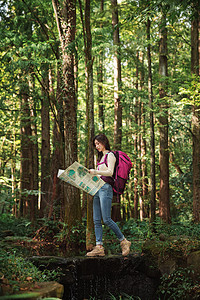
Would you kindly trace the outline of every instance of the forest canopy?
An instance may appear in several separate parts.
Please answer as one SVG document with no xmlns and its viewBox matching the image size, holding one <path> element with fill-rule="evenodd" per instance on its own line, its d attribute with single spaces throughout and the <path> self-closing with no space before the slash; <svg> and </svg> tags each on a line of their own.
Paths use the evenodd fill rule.
<svg viewBox="0 0 200 300">
<path fill-rule="evenodd" d="M 113 201 L 113 216 L 115 220 L 127 220 L 131 218 L 155 221 L 156 217 L 169 224 L 174 219 L 180 222 L 188 220 L 200 223 L 200 157 L 199 38 L 199 1 L 160 1 L 100 0 L 70 1 L 54 0 L 50 1 L 28 0 L 1 0 L 0 17 L 0 69 L 0 180 L 1 184 L 0 205 L 0 213 L 10 213 L 17 217 L 25 217 L 34 222 L 39 218 L 53 218 L 69 224 L 80 221 L 87 216 L 87 227 L 91 227 L 91 198 L 73 187 L 60 181 L 57 176 L 58 169 L 65 169 L 76 160 L 90 168 L 94 168 L 94 151 L 92 143 L 95 134 L 102 132 L 108 136 L 113 150 L 122 150 L 128 154 L 134 164 L 126 190 L 120 200 L 120 206 Z"/>
</svg>

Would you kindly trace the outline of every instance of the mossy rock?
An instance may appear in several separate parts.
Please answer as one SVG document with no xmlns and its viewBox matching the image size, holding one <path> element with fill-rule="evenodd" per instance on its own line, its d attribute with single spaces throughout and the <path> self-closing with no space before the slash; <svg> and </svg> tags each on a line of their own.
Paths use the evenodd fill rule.
<svg viewBox="0 0 200 300">
<path fill-rule="evenodd" d="M 196 251 L 189 254 L 187 259 L 187 263 L 188 267 L 191 267 L 194 271 L 196 275 L 200 277 L 200 250 L 198 251 Z"/>
<path fill-rule="evenodd" d="M 153 259 L 154 259 L 159 262 L 160 261 L 164 261 L 169 259 L 169 258 L 174 256 L 174 252 L 171 248 L 170 245 L 172 244 L 168 241 L 152 240 L 146 240 L 142 248 L 142 252 Z"/>
<path fill-rule="evenodd" d="M 156 240 L 146 240 L 143 245 L 142 248 L 142 252 L 145 254 L 152 256 L 152 257 L 156 258 L 160 255 L 161 251 L 162 253 L 163 245 L 165 245 L 165 242 L 161 242 Z"/>
<path fill-rule="evenodd" d="M 176 235 L 172 237 L 166 237 L 159 240 L 146 240 L 144 244 L 142 249 L 143 253 L 152 258 L 157 265 L 162 274 L 170 274 L 178 268 L 185 268 L 188 266 L 192 268 L 195 272 L 195 274 L 200 273 L 200 252 L 199 248 L 200 244 L 199 241 L 194 240 L 186 236 L 177 237 Z"/>
<path fill-rule="evenodd" d="M 44 298 L 53 298 L 62 299 L 62 298 L 64 291 L 64 286 L 56 282 L 41 282 L 39 283 L 25 284 L 21 284 L 20 286 L 20 290 L 21 291 L 16 294 L 4 295 L 0 297 L 0 300 L 5 300 L 10 299 L 8 300 L 21 299 L 29 299 L 34 300 Z M 6 293 L 10 292 L 7 289 Z"/>
</svg>

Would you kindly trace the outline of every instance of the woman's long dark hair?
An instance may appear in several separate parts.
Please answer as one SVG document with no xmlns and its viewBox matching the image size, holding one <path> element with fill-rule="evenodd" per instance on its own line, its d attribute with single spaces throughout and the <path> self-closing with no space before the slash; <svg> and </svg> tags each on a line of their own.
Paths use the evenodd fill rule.
<svg viewBox="0 0 200 300">
<path fill-rule="evenodd" d="M 97 140 L 97 141 L 105 146 L 105 149 L 111 151 L 109 141 L 105 134 L 99 134 L 95 136 L 93 140 L 93 146 L 96 147 L 95 144 L 95 140 Z M 98 156 L 97 161 L 99 162 L 101 159 L 103 155 L 103 153 L 98 151 L 96 152 L 98 152 Z"/>
</svg>

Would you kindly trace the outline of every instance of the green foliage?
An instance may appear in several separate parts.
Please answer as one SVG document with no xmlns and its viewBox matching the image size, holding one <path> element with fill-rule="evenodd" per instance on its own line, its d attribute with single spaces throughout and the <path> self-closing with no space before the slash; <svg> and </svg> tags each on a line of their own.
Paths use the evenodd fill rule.
<svg viewBox="0 0 200 300">
<path fill-rule="evenodd" d="M 112 295 L 108 296 L 109 298 L 107 299 L 112 300 L 141 300 L 141 298 L 137 296 L 134 296 L 128 295 L 124 293 L 123 292 L 120 296 L 116 296 L 118 297 Z"/>
<path fill-rule="evenodd" d="M 182 95 L 182 102 L 183 102 L 188 105 L 194 105 L 199 106 L 200 104 L 200 97 L 199 92 L 200 86 L 199 79 L 198 77 L 193 75 L 193 76 L 189 82 L 185 82 L 185 83 L 184 87 L 180 88 L 180 95 Z"/>
<path fill-rule="evenodd" d="M 172 217 L 176 216 L 179 221 L 183 218 L 190 220 L 192 216 L 192 194 L 191 181 L 192 145 L 190 128 L 191 116 L 191 106 L 194 102 L 199 103 L 198 91 L 199 87 L 198 79 L 189 77 L 191 56 L 190 49 L 190 24 L 193 13 L 190 1 L 166 1 L 163 5 L 162 1 L 125 1 L 118 3 L 122 69 L 122 80 L 121 101 L 123 109 L 122 147 L 138 165 L 141 161 L 140 152 L 134 150 L 134 134 L 141 134 L 146 138 L 147 146 L 146 160 L 148 172 L 147 176 L 150 177 L 150 134 L 149 127 L 147 53 L 146 23 L 147 17 L 151 19 L 151 35 L 150 39 L 151 49 L 154 102 L 156 150 L 156 169 L 157 185 L 155 189 L 159 190 L 159 170 L 158 166 L 159 142 L 159 127 L 157 121 L 160 113 L 159 108 L 159 65 L 158 61 L 159 49 L 159 33 L 162 9 L 167 12 L 168 46 L 168 84 L 167 99 L 170 103 L 168 111 L 170 118 L 169 130 L 170 140 L 170 151 L 174 154 L 175 162 L 170 164 L 170 182 Z M 37 117 L 31 119 L 38 129 L 39 160 L 40 160 L 41 138 L 41 129 L 40 114 L 42 94 L 41 89 L 44 78 L 44 66 L 47 65 L 52 71 L 53 91 L 55 95 L 60 92 L 56 91 L 57 71 L 58 66 L 61 62 L 58 54 L 59 38 L 53 11 L 53 6 L 46 0 L 41 2 L 37 0 L 23 2 L 15 1 L 1 1 L 1 18 L 0 33 L 1 37 L 0 66 L 1 70 L 0 79 L 0 132 L 3 139 L 0 139 L 0 179 L 3 186 L 0 196 L 1 203 L 10 211 L 14 200 L 18 197 L 20 178 L 20 117 L 20 108 L 21 96 L 20 92 L 28 82 L 35 87 L 29 89 L 29 96 L 37 113 Z M 111 6 L 110 1 L 104 1 L 104 8 L 101 12 L 99 2 L 94 0 L 91 4 L 91 20 L 94 81 L 94 102 L 95 134 L 100 130 L 99 124 L 98 91 L 99 84 L 97 75 L 100 65 L 99 59 L 103 52 L 103 83 L 100 84 L 103 92 L 105 126 L 104 130 L 113 145 L 114 106 L 113 95 L 113 31 L 111 21 Z M 77 6 L 76 39 L 76 44 L 78 63 L 78 95 L 77 100 L 78 158 L 81 163 L 85 164 L 87 143 L 85 87 L 85 60 L 83 36 L 79 10 Z M 134 116 L 136 110 L 135 103 L 138 98 L 144 106 L 145 130 L 135 121 Z M 144 85 L 142 90 L 136 88 L 138 79 L 136 75 L 137 65 L 144 74 Z M 54 139 L 52 129 L 55 116 L 51 110 L 51 140 Z M 180 177 L 175 168 L 175 163 L 182 169 L 183 173 Z M 137 52 L 143 55 L 143 62 L 137 60 Z M 56 109 L 57 104 L 53 102 L 50 106 L 52 111 Z"/>
<path fill-rule="evenodd" d="M 45 281 L 49 281 L 58 280 L 60 277 L 61 273 L 57 270 L 49 271 L 47 270 L 41 271 L 29 261 L 15 254 L 17 253 L 12 253 L 8 252 L 1 249 L 0 252 L 0 264 L 1 276 L 4 280 L 3 282 L 12 286 L 13 287 L 13 291 L 15 291 L 19 290 L 19 286 L 23 283 L 27 283 L 39 281 L 41 282 Z"/>
<path fill-rule="evenodd" d="M 118 224 L 124 235 L 132 242 L 131 251 L 133 253 L 141 253 L 143 244 L 147 240 L 155 240 L 158 244 L 159 252 L 162 247 L 164 253 L 168 251 L 174 255 L 184 255 L 185 257 L 194 250 L 200 249 L 200 224 L 193 224 L 192 222 L 182 223 L 162 224 L 158 218 L 154 224 L 150 224 L 148 220 L 144 221 L 137 221 L 133 219 L 129 219 L 127 222 L 123 222 Z M 120 253 L 121 251 L 119 244 L 116 239 L 115 235 L 106 227 L 104 227 L 104 244 L 109 254 L 113 254 Z M 159 242 L 162 237 L 164 238 L 164 242 Z"/>
<path fill-rule="evenodd" d="M 173 222 L 172 220 L 172 224 L 163 224 L 158 218 L 157 221 L 153 224 L 152 229 L 152 234 L 156 234 L 158 236 L 161 234 L 165 234 L 168 236 L 186 236 L 191 237 L 195 239 L 199 240 L 200 234 L 200 225 L 198 224 L 193 224 L 193 223 L 188 221 L 186 222 Z"/>
<path fill-rule="evenodd" d="M 71 249 L 73 250 L 71 254 L 71 255 L 78 252 L 79 254 L 83 251 L 85 251 L 86 235 L 86 228 L 84 224 L 85 223 L 80 223 L 78 222 L 73 226 L 69 228 L 68 224 L 62 223 L 61 221 L 60 226 L 60 230 L 55 237 L 58 242 L 62 245 L 62 248 L 65 244 L 65 246 L 68 251 Z"/>
<path fill-rule="evenodd" d="M 13 216 L 5 213 L 0 215 L 0 238 L 3 238 L 5 234 L 5 231 L 9 230 L 14 236 L 22 236 L 20 237 L 26 236 L 30 236 L 32 233 L 33 235 L 33 226 L 32 228 L 31 223 L 29 220 L 22 218 L 18 219 Z"/>
<path fill-rule="evenodd" d="M 180 300 L 193 299 L 197 299 L 200 295 L 200 293 L 197 291 L 196 295 L 192 293 L 199 288 L 199 283 L 198 281 L 194 279 L 193 273 L 190 269 L 179 268 L 179 269 L 175 271 L 169 275 L 165 275 L 161 278 L 161 282 L 160 286 L 158 290 L 158 295 L 159 299 L 166 300 L 164 299 Z"/>
<path fill-rule="evenodd" d="M 17 299 L 21 300 L 26 299 L 32 299 L 38 296 L 38 293 L 36 292 L 28 292 L 30 293 L 26 293 L 15 295 L 11 295 L 3 296 L 2 295 L 0 299 L 3 300 L 13 300 Z"/>
<path fill-rule="evenodd" d="M 122 293 L 121 295 L 117 296 L 115 296 L 111 294 L 107 295 L 107 298 L 105 299 L 112 300 L 140 300 L 141 298 L 137 296 L 132 296 Z M 90 297 L 89 300 L 99 300 L 94 297 Z"/>
<path fill-rule="evenodd" d="M 158 246 L 158 251 L 159 255 L 173 254 L 176 258 L 180 256 L 185 257 L 194 250 L 200 249 L 200 225 L 189 222 L 177 223 L 172 223 L 171 225 L 163 224 L 158 218 L 155 223 L 151 224 L 146 220 L 142 222 L 131 219 L 126 222 L 122 222 L 118 224 L 122 231 L 128 239 L 132 241 L 131 253 L 141 253 L 143 243 L 147 240 L 153 240 L 154 244 Z M 62 275 L 59 270 L 52 272 L 46 270 L 40 271 L 26 259 L 22 258 L 22 250 L 16 251 L 13 245 L 12 252 L 7 248 L 1 248 L 0 253 L 0 266 L 1 272 L 6 280 L 12 285 L 16 292 L 19 288 L 19 284 L 22 282 L 26 283 L 30 282 L 41 281 L 58 280 Z M 54 220 L 40 219 L 38 226 L 40 235 L 36 237 L 42 242 L 53 238 L 55 243 L 57 242 L 60 247 L 65 247 L 69 252 L 72 255 L 85 253 L 85 223 L 77 224 L 70 229 L 66 224 L 55 222 Z M 186 298 L 180 298 L 185 294 L 190 296 L 198 292 L 198 284 L 191 278 L 192 272 L 189 270 L 181 269 L 168 276 L 163 277 L 159 288 L 158 299 L 181 299 L 188 299 Z M 23 219 L 16 219 L 5 214 L 0 217 L 1 238 L 3 238 L 3 231 L 8 229 L 12 230 L 16 235 L 33 236 L 29 222 Z M 121 252 L 119 244 L 115 236 L 110 229 L 104 226 L 104 245 L 108 254 L 116 254 Z M 123 300 L 139 299 L 126 295 L 121 295 L 115 298 L 112 294 L 110 299 Z M 78 251 L 72 251 L 73 247 L 77 247 Z M 161 235 L 164 236 L 164 241 L 160 241 Z M 61 252 L 58 247 L 58 251 L 62 256 Z"/>
</svg>

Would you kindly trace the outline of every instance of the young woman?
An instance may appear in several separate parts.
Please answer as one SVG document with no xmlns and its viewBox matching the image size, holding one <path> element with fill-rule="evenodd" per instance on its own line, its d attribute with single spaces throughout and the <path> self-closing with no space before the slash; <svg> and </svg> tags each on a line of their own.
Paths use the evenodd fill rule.
<svg viewBox="0 0 200 300">
<path fill-rule="evenodd" d="M 97 170 L 90 169 L 90 173 L 94 175 L 100 175 L 102 179 L 106 182 L 99 190 L 95 195 L 93 201 L 93 218 L 95 227 L 96 245 L 92 251 L 87 253 L 87 256 L 91 257 L 96 256 L 104 256 L 105 254 L 102 240 L 103 236 L 102 224 L 101 219 L 113 231 L 119 240 L 121 245 L 122 251 L 122 255 L 125 256 L 129 254 L 130 250 L 131 242 L 125 239 L 117 224 L 111 219 L 111 209 L 113 194 L 112 184 L 114 179 L 112 177 L 114 171 L 116 159 L 114 155 L 111 151 L 109 142 L 107 138 L 104 134 L 99 134 L 94 138 L 93 143 L 98 152 L 98 156 L 97 163 L 98 161 L 98 166 Z M 107 157 L 107 163 L 104 163 L 105 154 Z"/>
</svg>

